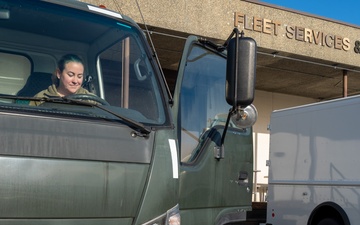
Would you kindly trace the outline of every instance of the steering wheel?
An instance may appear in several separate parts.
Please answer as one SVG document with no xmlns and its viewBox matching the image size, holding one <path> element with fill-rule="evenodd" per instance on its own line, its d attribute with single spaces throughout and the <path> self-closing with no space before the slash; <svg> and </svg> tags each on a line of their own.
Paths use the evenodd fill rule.
<svg viewBox="0 0 360 225">
<path fill-rule="evenodd" d="M 109 106 L 110 104 L 105 100 L 101 98 L 96 95 L 90 94 L 73 94 L 66 96 L 66 97 L 70 99 L 75 99 L 88 101 L 92 101 L 102 104 L 100 105 L 105 105 Z"/>
</svg>

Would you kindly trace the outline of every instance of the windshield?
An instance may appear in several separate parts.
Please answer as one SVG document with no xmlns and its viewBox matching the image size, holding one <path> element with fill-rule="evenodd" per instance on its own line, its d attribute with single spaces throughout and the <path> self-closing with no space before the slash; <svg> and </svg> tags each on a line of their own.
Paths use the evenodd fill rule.
<svg viewBox="0 0 360 225">
<path fill-rule="evenodd" d="M 159 81 L 158 71 L 151 61 L 143 33 L 131 23 L 121 19 L 121 14 L 112 13 L 117 19 L 110 18 L 109 13 L 105 10 L 79 2 L 75 2 L 77 9 L 70 8 L 44 2 L 28 0 L 12 0 L 10 1 L 1 1 L 0 13 L 0 110 L 14 110 L 21 112 L 56 114 L 116 120 L 125 117 L 140 123 L 150 125 L 162 125 L 168 122 L 164 101 L 163 88 Z M 70 96 L 74 98 L 100 105 L 109 111 L 87 105 L 76 104 L 72 101 L 58 101 L 46 102 L 43 98 Z M 77 67 L 81 64 L 78 70 L 73 65 Z M 67 58 L 70 54 L 71 59 Z"/>
</svg>

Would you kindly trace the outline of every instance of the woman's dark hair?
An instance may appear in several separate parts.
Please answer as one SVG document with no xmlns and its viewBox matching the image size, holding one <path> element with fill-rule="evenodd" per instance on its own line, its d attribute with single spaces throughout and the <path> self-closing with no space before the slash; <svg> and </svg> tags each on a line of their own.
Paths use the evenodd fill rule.
<svg viewBox="0 0 360 225">
<path fill-rule="evenodd" d="M 58 69 L 61 73 L 65 69 L 65 65 L 70 62 L 72 62 L 81 63 L 83 66 L 83 62 L 82 59 L 78 56 L 74 54 L 67 54 L 63 56 L 62 56 L 60 60 L 58 62 Z M 59 80 L 56 75 L 56 71 L 53 75 L 53 79 L 52 77 L 53 82 L 56 86 L 57 88 L 59 85 Z"/>
<path fill-rule="evenodd" d="M 70 62 L 75 62 L 83 64 L 83 63 L 82 59 L 78 56 L 74 54 L 67 54 L 63 56 L 58 62 L 58 68 L 60 71 L 61 73 L 64 69 L 66 64 Z"/>
</svg>

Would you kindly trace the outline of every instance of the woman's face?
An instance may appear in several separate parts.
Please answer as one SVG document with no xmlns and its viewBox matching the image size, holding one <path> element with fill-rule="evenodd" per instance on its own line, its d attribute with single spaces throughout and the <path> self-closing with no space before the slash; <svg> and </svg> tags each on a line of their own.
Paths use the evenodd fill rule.
<svg viewBox="0 0 360 225">
<path fill-rule="evenodd" d="M 64 70 L 62 72 L 58 70 L 57 71 L 57 76 L 60 82 L 59 81 L 59 86 L 57 89 L 58 93 L 62 96 L 66 96 L 72 94 L 74 94 L 81 86 L 83 81 L 83 77 L 84 67 L 81 63 L 75 62 L 68 62 L 65 66 Z"/>
</svg>

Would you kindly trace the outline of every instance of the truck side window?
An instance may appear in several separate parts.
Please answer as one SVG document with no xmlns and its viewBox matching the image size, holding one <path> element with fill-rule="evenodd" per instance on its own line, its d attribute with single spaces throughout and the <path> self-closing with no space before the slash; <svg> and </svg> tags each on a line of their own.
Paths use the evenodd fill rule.
<svg viewBox="0 0 360 225">
<path fill-rule="evenodd" d="M 26 57 L 22 55 L 2 52 L 0 52 L 0 86 L 1 94 L 15 95 L 25 84 L 29 75 L 31 74 L 31 64 L 30 60 Z"/>
<path fill-rule="evenodd" d="M 181 158 L 183 162 L 187 161 L 200 141 L 201 136 L 212 126 L 225 124 L 227 112 L 232 107 L 225 102 L 225 84 L 226 62 L 225 58 L 202 48 L 194 45 L 188 58 L 181 89 L 181 123 L 182 127 L 181 132 Z M 198 66 L 202 64 L 205 66 Z"/>
<path fill-rule="evenodd" d="M 105 50 L 99 55 L 100 69 L 99 75 L 101 74 L 103 82 L 103 95 L 110 105 L 134 110 L 140 113 L 148 119 L 160 122 L 164 121 L 164 116 L 159 109 L 162 108 L 160 98 L 159 87 L 155 79 L 147 58 L 145 57 L 133 36 L 128 36 L 118 40 L 110 47 Z"/>
</svg>

